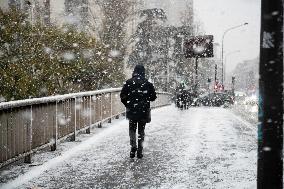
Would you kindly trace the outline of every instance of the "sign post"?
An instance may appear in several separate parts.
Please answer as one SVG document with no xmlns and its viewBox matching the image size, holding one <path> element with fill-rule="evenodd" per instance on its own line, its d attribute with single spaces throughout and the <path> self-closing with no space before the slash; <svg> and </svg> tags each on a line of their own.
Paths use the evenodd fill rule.
<svg viewBox="0 0 284 189">
<path fill-rule="evenodd" d="M 198 83 L 199 85 L 198 78 L 198 58 L 207 58 L 212 57 L 214 56 L 213 49 L 213 35 L 207 35 L 203 36 L 197 36 L 186 39 L 184 43 L 184 47 L 185 57 L 188 58 L 195 58 L 195 81 L 194 85 L 196 94 L 197 94 L 198 88 Z"/>
<path fill-rule="evenodd" d="M 232 80 L 232 92 L 233 98 L 235 101 L 235 78 L 233 75 Z"/>
<path fill-rule="evenodd" d="M 195 91 L 197 91 L 199 82 L 198 79 L 198 57 L 196 57 L 195 60 Z"/>
</svg>

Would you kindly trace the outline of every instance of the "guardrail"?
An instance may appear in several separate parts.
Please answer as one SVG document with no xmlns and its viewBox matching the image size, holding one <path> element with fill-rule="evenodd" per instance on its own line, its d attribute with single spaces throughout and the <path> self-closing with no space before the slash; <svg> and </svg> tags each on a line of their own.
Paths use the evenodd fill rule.
<svg viewBox="0 0 284 189">
<path fill-rule="evenodd" d="M 51 146 L 52 151 L 56 150 L 56 144 L 68 137 L 74 141 L 77 134 L 84 131 L 90 134 L 90 128 L 96 126 L 101 127 L 103 122 L 107 121 L 110 122 L 113 118 L 125 113 L 124 105 L 121 103 L 119 93 L 120 95 L 121 88 L 110 89 L 86 92 L 31 99 L 0 103 L 0 168 L 8 164 L 21 158 L 24 158 L 26 163 L 31 163 L 31 154 L 41 149 Z M 150 104 L 152 108 L 169 105 L 171 94 L 167 93 L 158 92 L 156 101 Z"/>
</svg>

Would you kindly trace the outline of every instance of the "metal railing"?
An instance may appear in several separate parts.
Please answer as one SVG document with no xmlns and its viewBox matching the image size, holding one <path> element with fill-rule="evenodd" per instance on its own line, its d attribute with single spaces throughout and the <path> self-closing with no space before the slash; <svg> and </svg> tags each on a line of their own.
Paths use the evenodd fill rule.
<svg viewBox="0 0 284 189">
<path fill-rule="evenodd" d="M 21 158 L 25 158 L 25 162 L 29 163 L 31 160 L 31 154 L 41 149 L 51 146 L 51 150 L 56 150 L 56 143 L 69 137 L 74 141 L 77 133 L 85 131 L 90 134 L 90 128 L 96 126 L 101 127 L 102 123 L 106 121 L 110 122 L 113 118 L 125 113 L 125 108 L 120 99 L 120 95 L 121 88 L 114 89 L 110 89 L 86 92 L 32 99 L 0 103 L 0 168 L 12 162 Z M 167 93 L 158 92 L 156 101 L 150 104 L 152 108 L 168 105 L 171 103 L 171 94 Z"/>
</svg>

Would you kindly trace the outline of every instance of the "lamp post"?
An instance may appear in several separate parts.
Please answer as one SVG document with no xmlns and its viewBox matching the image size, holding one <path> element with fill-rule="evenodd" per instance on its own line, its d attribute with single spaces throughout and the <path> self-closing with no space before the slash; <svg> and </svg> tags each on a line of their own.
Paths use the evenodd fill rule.
<svg viewBox="0 0 284 189">
<path fill-rule="evenodd" d="M 227 61 L 227 57 L 233 54 L 238 53 L 241 51 L 239 50 L 235 50 L 237 51 L 233 51 L 226 54 L 224 62 L 224 83 L 226 80 L 226 69 Z"/>
<path fill-rule="evenodd" d="M 223 34 L 222 39 L 222 45 L 221 56 L 222 70 L 222 86 L 224 83 L 224 74 L 223 76 L 224 72 L 223 59 L 224 54 L 223 50 L 224 52 L 224 38 L 226 34 L 227 33 L 232 30 L 236 29 L 243 26 L 247 25 L 249 23 L 245 23 L 240 25 L 239 25 L 229 28 L 226 30 L 225 31 Z"/>
</svg>

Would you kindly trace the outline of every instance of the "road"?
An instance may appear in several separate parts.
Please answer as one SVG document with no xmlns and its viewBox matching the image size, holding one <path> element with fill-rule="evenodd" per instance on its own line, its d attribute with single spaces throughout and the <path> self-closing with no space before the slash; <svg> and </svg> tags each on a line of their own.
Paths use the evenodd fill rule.
<svg viewBox="0 0 284 189">
<path fill-rule="evenodd" d="M 127 120 L 117 120 L 107 126 L 100 132 L 93 134 L 85 139 L 79 137 L 79 141 L 71 147 L 67 147 L 56 156 L 51 156 L 44 162 L 36 166 L 31 167 L 22 174 L 4 184 L 0 184 L 0 188 L 67 188 L 155 188 L 226 188 L 256 188 L 256 159 L 257 155 L 256 126 L 248 123 L 232 113 L 229 109 L 199 107 L 186 110 L 180 110 L 173 106 L 169 106 L 152 111 L 152 122 L 146 126 L 146 137 L 144 147 L 144 158 L 140 160 L 136 159 L 132 160 L 129 157 L 129 145 Z"/>
</svg>

